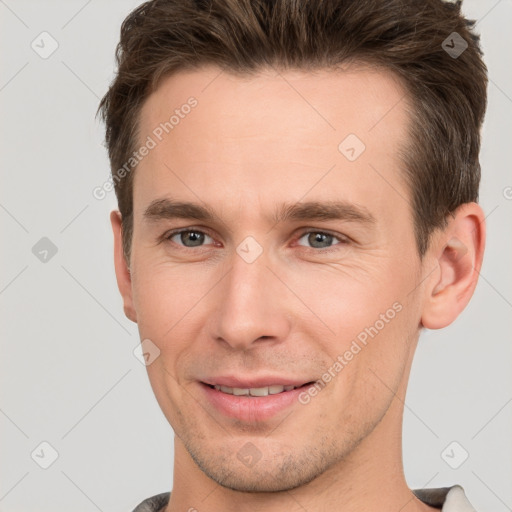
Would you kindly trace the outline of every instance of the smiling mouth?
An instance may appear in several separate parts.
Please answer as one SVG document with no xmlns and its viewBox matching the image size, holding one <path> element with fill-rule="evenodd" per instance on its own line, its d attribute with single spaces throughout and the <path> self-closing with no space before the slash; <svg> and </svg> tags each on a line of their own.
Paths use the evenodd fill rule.
<svg viewBox="0 0 512 512">
<path fill-rule="evenodd" d="M 263 387 L 251 388 L 240 388 L 217 385 L 205 384 L 212 389 L 214 389 L 223 393 L 230 395 L 246 397 L 262 397 L 270 395 L 274 395 L 294 390 L 300 388 L 312 385 L 314 382 L 312 381 L 305 384 L 297 386 L 289 385 L 272 385 Z"/>
</svg>

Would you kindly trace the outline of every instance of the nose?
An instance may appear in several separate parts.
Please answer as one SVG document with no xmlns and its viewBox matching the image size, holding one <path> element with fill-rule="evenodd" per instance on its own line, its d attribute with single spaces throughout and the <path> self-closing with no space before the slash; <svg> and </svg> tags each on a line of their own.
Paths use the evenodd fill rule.
<svg viewBox="0 0 512 512">
<path fill-rule="evenodd" d="M 231 269 L 224 278 L 221 285 L 217 287 L 218 301 L 219 305 L 214 314 L 214 319 L 210 318 L 212 328 L 211 335 L 216 341 L 227 344 L 234 349 L 245 350 L 249 349 L 257 343 L 265 340 L 277 343 L 285 340 L 290 330 L 290 297 L 285 285 L 276 276 L 276 269 L 270 269 L 268 259 L 264 253 L 255 261 L 250 263 L 244 260 L 237 252 L 233 254 Z"/>
</svg>

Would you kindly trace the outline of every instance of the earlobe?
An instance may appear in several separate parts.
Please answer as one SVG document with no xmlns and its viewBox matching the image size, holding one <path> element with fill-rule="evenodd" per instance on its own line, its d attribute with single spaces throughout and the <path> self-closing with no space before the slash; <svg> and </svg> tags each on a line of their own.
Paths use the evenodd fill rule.
<svg viewBox="0 0 512 512">
<path fill-rule="evenodd" d="M 129 268 L 125 259 L 123 250 L 122 229 L 122 219 L 119 211 L 115 210 L 111 212 L 110 217 L 114 238 L 114 261 L 117 284 L 123 300 L 124 312 L 127 317 L 134 322 L 137 322 L 135 309 L 133 303 L 132 286 L 132 282 Z"/>
<path fill-rule="evenodd" d="M 477 283 L 482 263 L 485 243 L 485 218 L 481 207 L 475 203 L 468 203 L 459 207 L 449 222 L 447 227 L 436 235 L 429 250 L 434 256 L 434 262 L 438 267 L 437 271 L 432 273 L 432 278 L 427 281 L 425 301 L 421 321 L 422 325 L 429 329 L 437 329 L 445 327 L 453 322 L 466 306 L 473 294 Z"/>
</svg>

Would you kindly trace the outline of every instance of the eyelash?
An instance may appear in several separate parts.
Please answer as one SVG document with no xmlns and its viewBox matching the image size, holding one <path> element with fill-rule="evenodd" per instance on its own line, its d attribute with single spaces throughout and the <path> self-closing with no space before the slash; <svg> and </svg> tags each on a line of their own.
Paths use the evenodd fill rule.
<svg viewBox="0 0 512 512">
<path fill-rule="evenodd" d="M 311 229 L 302 231 L 296 239 L 298 241 L 306 235 L 311 233 L 327 235 L 336 239 L 340 242 L 330 247 L 321 249 L 299 245 L 299 246 L 317 253 L 328 253 L 333 251 L 340 246 L 348 244 L 350 240 L 347 236 L 333 233 L 328 231 L 324 231 L 316 229 Z M 166 233 L 162 236 L 162 240 L 173 243 L 170 239 L 179 234 L 190 232 L 198 233 L 206 235 L 213 239 L 214 237 L 206 231 L 201 229 L 189 228 L 183 228 L 175 230 Z M 187 251 L 193 251 L 197 248 L 188 247 L 179 244 L 175 244 L 182 250 Z M 201 248 L 205 246 L 197 246 Z"/>
</svg>

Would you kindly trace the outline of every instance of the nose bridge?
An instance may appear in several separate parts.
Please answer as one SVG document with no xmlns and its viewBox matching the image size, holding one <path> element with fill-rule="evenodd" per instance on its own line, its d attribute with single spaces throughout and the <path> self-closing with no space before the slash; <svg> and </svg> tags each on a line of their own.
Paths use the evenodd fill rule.
<svg viewBox="0 0 512 512">
<path fill-rule="evenodd" d="M 227 274 L 219 291 L 219 297 L 220 305 L 217 309 L 217 320 L 213 323 L 215 331 L 211 333 L 215 339 L 224 341 L 234 348 L 245 349 L 262 337 L 271 338 L 275 340 L 284 339 L 289 328 L 284 301 L 284 291 L 278 289 L 282 285 L 267 267 L 269 260 L 262 247 L 258 249 L 254 240 L 246 239 L 238 245 L 232 257 L 231 269 Z"/>
</svg>

